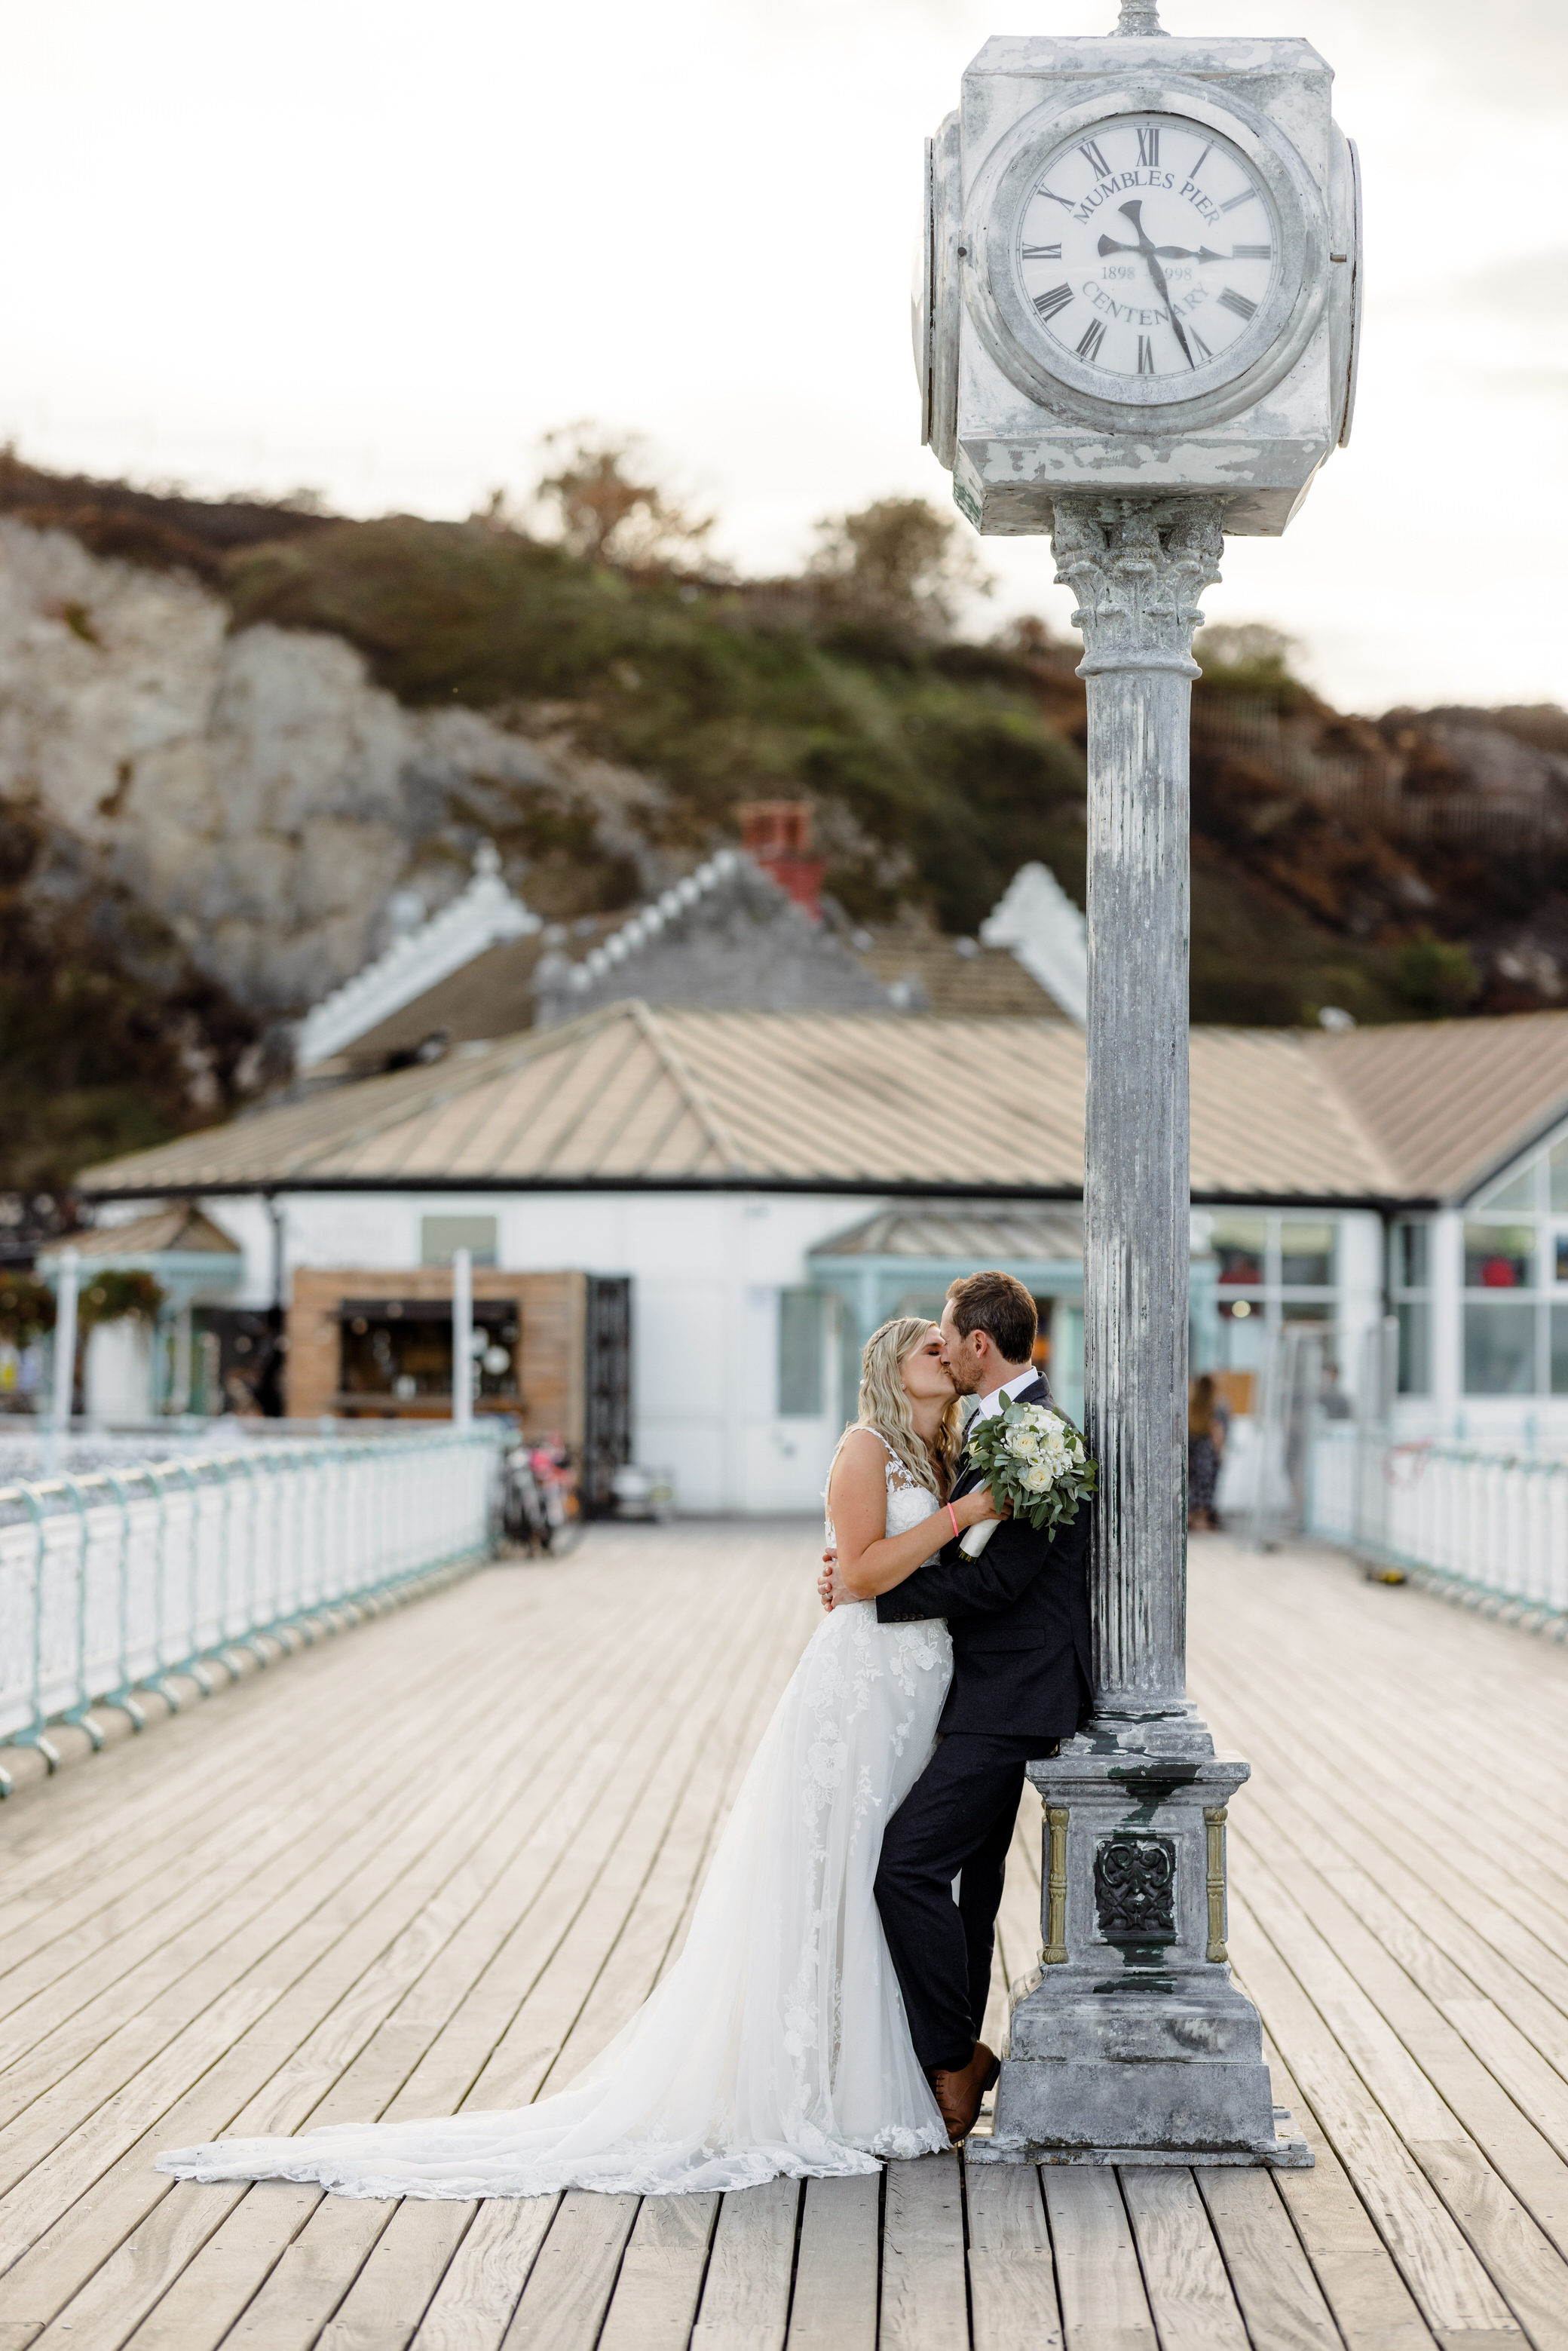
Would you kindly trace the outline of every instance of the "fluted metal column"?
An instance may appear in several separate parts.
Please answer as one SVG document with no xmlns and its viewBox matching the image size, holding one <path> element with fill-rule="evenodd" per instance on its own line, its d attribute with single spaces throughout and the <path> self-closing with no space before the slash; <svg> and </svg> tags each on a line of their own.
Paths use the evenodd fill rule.
<svg viewBox="0 0 1568 2351">
<path fill-rule="evenodd" d="M 1074 589 L 1086 651 L 1089 793 L 1085 1296 L 1087 1437 L 1101 1470 L 1091 1589 L 1098 1718 L 1140 1719 L 1185 1711 L 1186 1479 L 1188 1247 L 1189 721 L 1198 595 L 1219 576 L 1222 502 L 1207 497 L 1155 500 L 1064 498 L 1056 501 L 1053 542 L 1060 580 Z"/>
</svg>

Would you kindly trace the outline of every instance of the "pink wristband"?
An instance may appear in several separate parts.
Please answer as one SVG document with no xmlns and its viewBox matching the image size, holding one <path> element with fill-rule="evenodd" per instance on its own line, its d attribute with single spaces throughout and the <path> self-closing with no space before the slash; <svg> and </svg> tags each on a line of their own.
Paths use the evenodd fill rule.
<svg viewBox="0 0 1568 2351">
<path fill-rule="evenodd" d="M 945 1505 L 953 1524 L 955 1538 L 958 1538 L 961 1533 L 952 1503 L 949 1501 Z"/>
</svg>

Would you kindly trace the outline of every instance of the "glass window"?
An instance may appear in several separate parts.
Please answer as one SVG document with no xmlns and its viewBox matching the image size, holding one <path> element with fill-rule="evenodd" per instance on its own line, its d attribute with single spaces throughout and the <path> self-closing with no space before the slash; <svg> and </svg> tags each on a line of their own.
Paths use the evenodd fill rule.
<svg viewBox="0 0 1568 2351">
<path fill-rule="evenodd" d="M 1464 1228 L 1465 1285 L 1468 1289 L 1503 1290 L 1530 1287 L 1532 1283 L 1535 1235 L 1533 1227 L 1468 1223 Z"/>
<path fill-rule="evenodd" d="M 431 1215 L 422 1217 L 421 1262 L 426 1266 L 451 1266 L 455 1251 L 461 1247 L 469 1249 L 474 1267 L 494 1269 L 497 1263 L 497 1218 L 494 1216 Z"/>
<path fill-rule="evenodd" d="M 1532 1211 L 1536 1206 L 1536 1162 L 1532 1162 L 1522 1172 L 1497 1187 L 1479 1201 L 1477 1206 L 1494 1211 Z"/>
<path fill-rule="evenodd" d="M 1553 1395 L 1568 1395 L 1568 1307 L 1555 1306 L 1551 1309 L 1550 1324 L 1550 1391 Z"/>
<path fill-rule="evenodd" d="M 1332 1287 L 1334 1278 L 1334 1250 L 1336 1228 L 1332 1223 L 1301 1223 L 1283 1221 L 1281 1230 L 1281 1280 L 1285 1286 Z"/>
<path fill-rule="evenodd" d="M 1465 1393 L 1474 1395 L 1522 1395 L 1535 1393 L 1535 1309 L 1525 1301 L 1468 1301 L 1464 1311 Z"/>
<path fill-rule="evenodd" d="M 1209 1242 L 1219 1267 L 1218 1279 L 1220 1285 L 1244 1287 L 1261 1285 L 1265 1278 L 1267 1224 L 1264 1218 L 1215 1217 Z"/>
<path fill-rule="evenodd" d="M 1568 1213 L 1568 1138 L 1553 1146 L 1550 1155 L 1550 1203 L 1552 1213 Z"/>
<path fill-rule="evenodd" d="M 1397 1364 L 1397 1392 L 1402 1395 L 1425 1395 L 1430 1393 L 1430 1307 L 1426 1301 L 1400 1301 L 1396 1308 L 1398 1326 Z"/>
<path fill-rule="evenodd" d="M 1216 1368 L 1249 1372 L 1255 1370 L 1261 1363 L 1266 1350 L 1268 1325 L 1266 1311 L 1262 1301 L 1221 1298 L 1218 1301 L 1219 1361 Z"/>
<path fill-rule="evenodd" d="M 1422 1290 L 1429 1284 L 1430 1227 L 1425 1222 L 1401 1222 L 1394 1228 L 1393 1285 L 1397 1290 Z"/>
<path fill-rule="evenodd" d="M 817 1416 L 823 1410 L 824 1293 L 814 1289 L 792 1289 L 780 1291 L 779 1334 L 779 1410 L 781 1416 Z"/>
</svg>

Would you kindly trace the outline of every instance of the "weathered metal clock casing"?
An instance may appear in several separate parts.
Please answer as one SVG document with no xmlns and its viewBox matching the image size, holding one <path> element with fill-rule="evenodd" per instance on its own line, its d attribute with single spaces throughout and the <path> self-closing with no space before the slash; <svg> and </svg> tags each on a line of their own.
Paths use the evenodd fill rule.
<svg viewBox="0 0 1568 2351">
<path fill-rule="evenodd" d="M 990 38 L 964 75 L 960 107 L 927 146 L 925 231 L 915 296 L 915 359 L 922 387 L 924 437 L 953 475 L 955 500 L 977 529 L 990 536 L 1049 531 L 1058 494 L 1221 495 L 1227 535 L 1280 535 L 1333 448 L 1348 441 L 1354 399 L 1361 289 L 1359 183 L 1355 152 L 1331 116 L 1332 71 L 1307 41 L 1118 37 L 1074 39 Z M 1166 386 L 1133 387 L 1125 399 L 1097 395 L 1066 357 L 1054 365 L 1018 326 L 1005 250 L 1020 191 L 1051 144 L 1129 113 L 1177 117 L 1243 148 L 1269 186 L 1282 261 L 1270 337 L 1223 384 L 1163 404 Z"/>
</svg>

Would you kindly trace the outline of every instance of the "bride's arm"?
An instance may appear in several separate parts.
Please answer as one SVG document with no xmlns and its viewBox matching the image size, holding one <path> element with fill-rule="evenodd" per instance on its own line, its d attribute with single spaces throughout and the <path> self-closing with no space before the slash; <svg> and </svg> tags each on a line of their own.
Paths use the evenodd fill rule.
<svg viewBox="0 0 1568 2351">
<path fill-rule="evenodd" d="M 939 1527 L 929 1518 L 901 1535 L 889 1537 L 884 1533 L 887 1510 L 886 1451 L 875 1437 L 864 1430 L 852 1432 L 844 1440 L 830 1481 L 829 1509 L 838 1538 L 838 1574 L 849 1596 L 857 1599 L 873 1598 L 901 1583 L 946 1540 L 951 1539 L 953 1522 L 945 1505 L 938 1515 Z M 997 1514 L 988 1489 L 984 1483 L 952 1504 L 959 1531 Z"/>
</svg>

